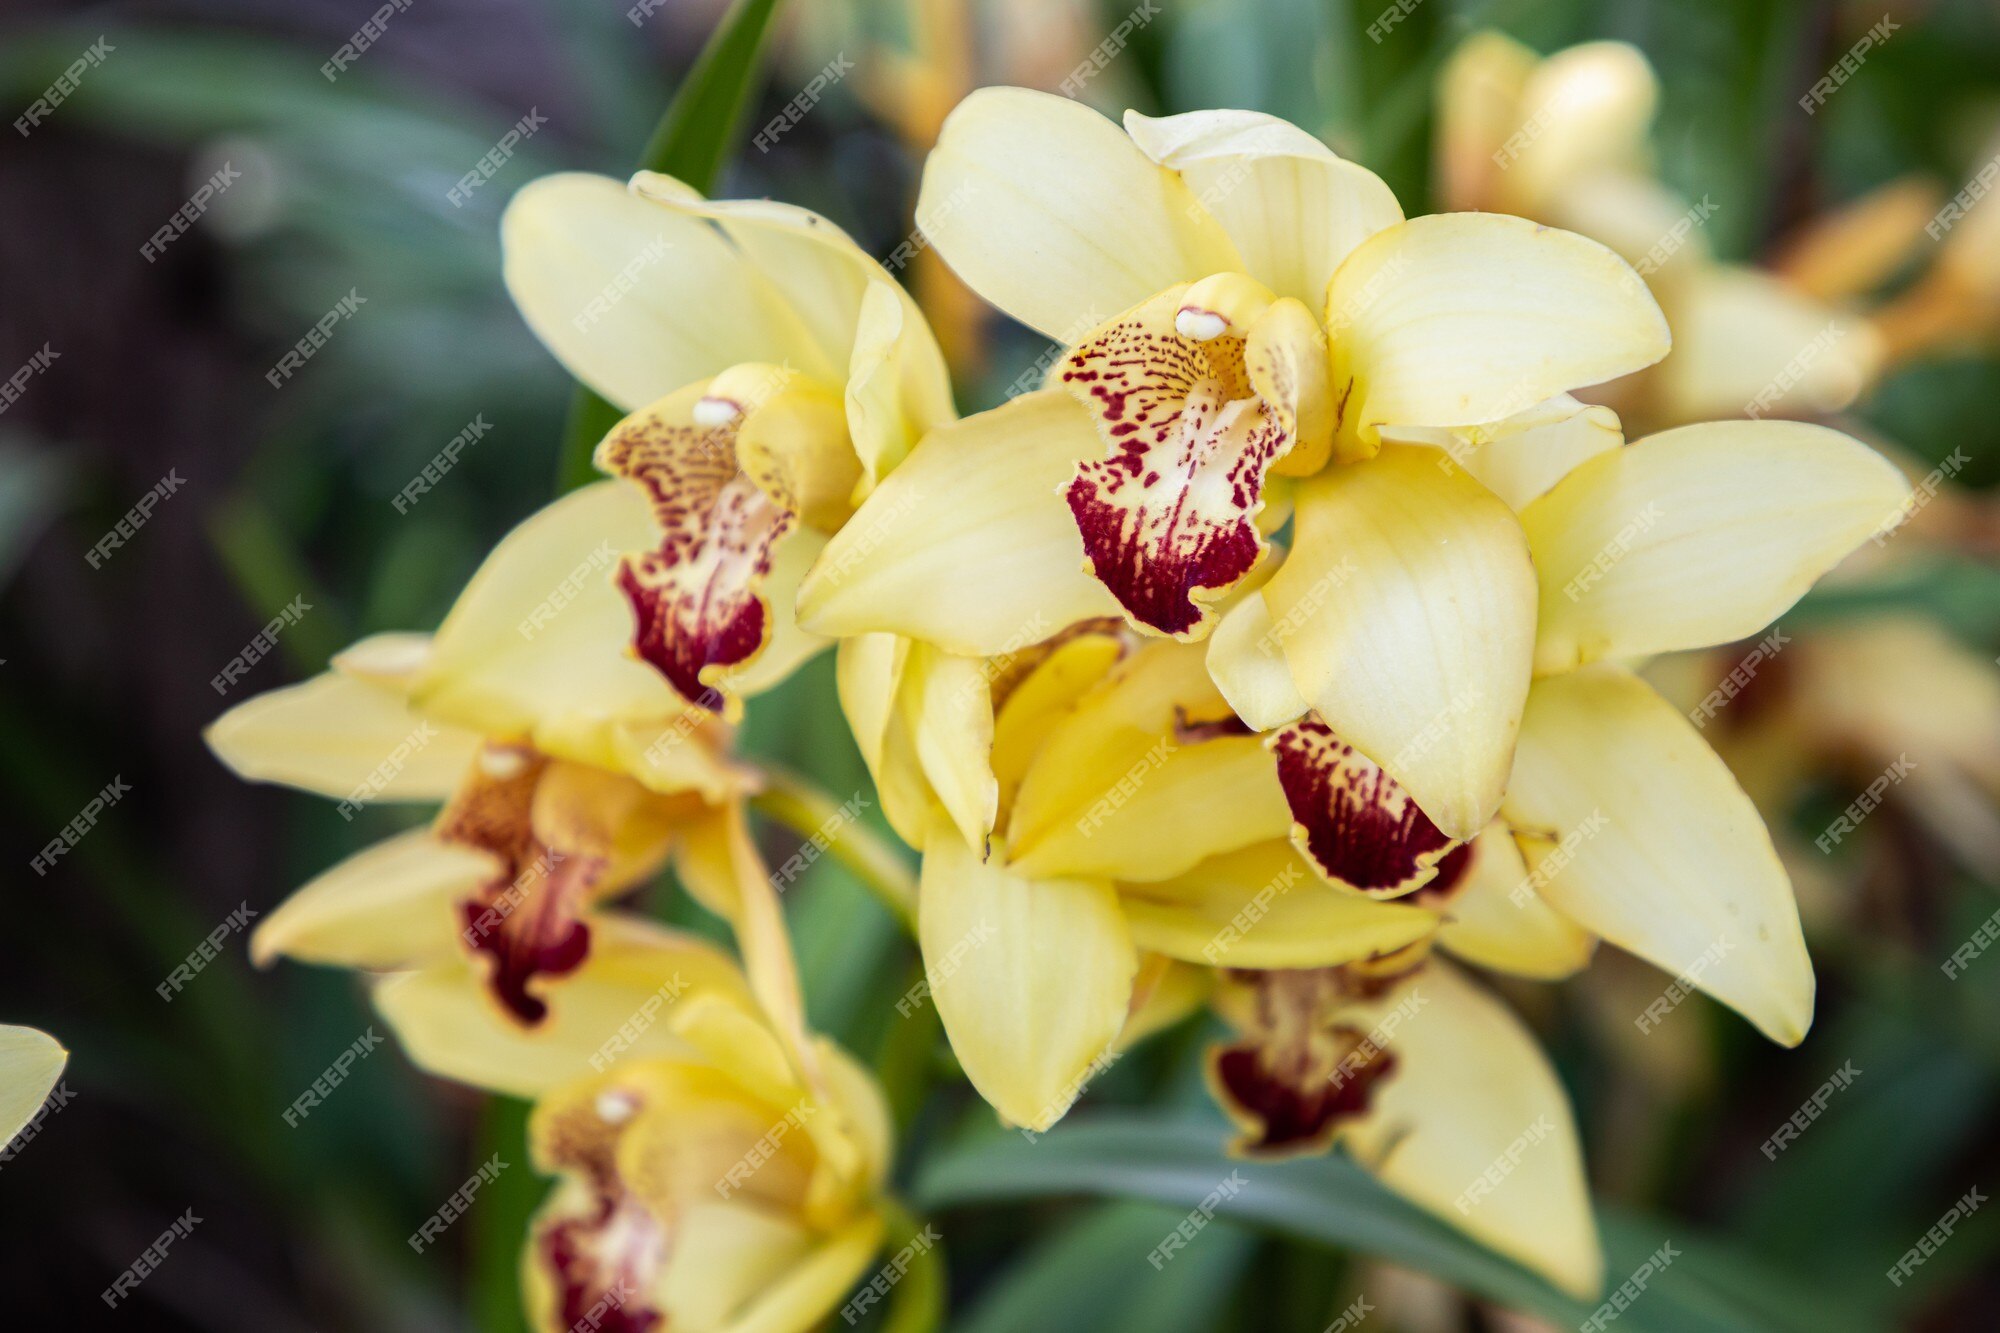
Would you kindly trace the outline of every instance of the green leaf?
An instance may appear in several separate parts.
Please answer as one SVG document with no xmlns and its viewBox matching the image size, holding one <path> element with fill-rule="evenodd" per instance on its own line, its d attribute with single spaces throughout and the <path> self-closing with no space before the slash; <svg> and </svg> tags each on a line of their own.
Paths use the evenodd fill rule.
<svg viewBox="0 0 2000 1333">
<path fill-rule="evenodd" d="M 783 0 L 737 0 L 717 27 L 673 100 L 641 158 L 641 168 L 667 173 L 706 193 L 713 188 L 751 96 L 766 35 Z"/>
<path fill-rule="evenodd" d="M 893 1199 L 885 1199 L 882 1205 L 887 1225 L 883 1252 L 894 1259 L 907 1247 L 911 1252 L 911 1260 L 888 1303 L 881 1333 L 935 1333 L 941 1327 L 946 1301 L 945 1266 L 938 1243 L 932 1239 L 928 1221 L 912 1214 L 904 1205 Z"/>
<path fill-rule="evenodd" d="M 986 1294 L 955 1327 L 955 1333 L 1007 1333 L 1024 1328 L 1050 1333 L 1189 1333 L 1215 1328 L 1223 1304 L 1251 1256 L 1255 1238 L 1240 1227 L 1218 1221 L 1156 1270 L 1142 1261 L 1185 1217 L 1179 1208 L 1156 1204 L 1120 1201 L 1096 1206 L 1042 1242 L 990 1281 Z"/>
<path fill-rule="evenodd" d="M 712 191 L 747 108 L 762 64 L 760 57 L 769 28 L 783 0 L 736 0 L 715 30 L 664 115 L 640 159 L 639 168 L 670 174 L 705 194 Z M 558 490 L 571 491 L 597 478 L 591 459 L 596 444 L 624 414 L 586 387 L 578 386 L 572 400 L 559 457 Z"/>
<path fill-rule="evenodd" d="M 1245 1183 L 1216 1207 L 1214 1215 L 1304 1240 L 1361 1251 L 1422 1272 L 1498 1304 L 1574 1327 L 1591 1317 L 1597 1305 L 1578 1301 L 1386 1190 L 1351 1161 L 1335 1156 L 1273 1165 L 1228 1159 L 1216 1124 L 1145 1115 L 1102 1115 L 1064 1126 L 1032 1143 L 1018 1136 L 986 1136 L 940 1155 L 918 1178 L 916 1196 L 926 1208 L 1082 1194 L 1148 1200 L 1187 1209 L 1202 1205 L 1233 1172 Z M 1601 1211 L 1607 1254 L 1608 1286 L 1614 1289 L 1662 1246 L 1672 1244 L 1674 1257 L 1652 1275 L 1618 1318 L 1618 1333 L 1816 1333 L 1865 1327 L 1852 1312 L 1832 1307 L 1807 1288 L 1677 1224 Z"/>
</svg>

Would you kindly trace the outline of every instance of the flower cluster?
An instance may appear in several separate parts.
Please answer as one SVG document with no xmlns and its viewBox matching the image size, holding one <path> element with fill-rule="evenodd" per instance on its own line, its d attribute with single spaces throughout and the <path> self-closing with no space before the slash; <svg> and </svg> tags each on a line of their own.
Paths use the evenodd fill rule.
<svg viewBox="0 0 2000 1333">
<path fill-rule="evenodd" d="M 1242 111 L 1107 120 L 1069 99 L 994 87 L 961 103 L 928 159 L 917 214 L 926 242 L 985 300 L 1059 344 L 1042 386 L 963 418 L 925 317 L 887 272 L 824 218 L 774 201 L 711 202 L 669 177 L 550 176 L 517 194 L 503 221 L 507 283 L 530 327 L 576 377 L 625 412 L 595 454 L 607 478 L 559 500 L 502 541 L 433 635 L 379 634 L 338 655 L 327 675 L 244 703 L 214 724 L 210 743 L 238 772 L 347 800 L 433 802 L 436 817 L 323 873 L 260 923 L 252 950 L 368 972 L 379 1009 L 418 1065 L 476 1086 L 533 1098 L 536 1162 L 559 1180 L 527 1243 L 524 1279 L 537 1327 L 806 1328 L 838 1306 L 881 1248 L 890 1131 L 872 1078 L 807 1027 L 783 917 L 745 812 L 768 777 L 732 747 L 746 705 L 831 647 L 842 708 L 889 824 L 923 858 L 913 917 L 932 999 L 968 1082 L 1010 1124 L 1046 1132 L 1118 1053 L 1205 1004 L 1229 1027 L 1204 1064 L 1239 1153 L 1273 1158 L 1343 1147 L 1388 1187 L 1579 1295 L 1599 1292 L 1603 1267 L 1569 1105 L 1534 1037 L 1473 971 L 1560 979 L 1609 940 L 1794 1045 L 1811 1022 L 1814 982 L 1788 880 L 1755 808 L 1691 723 L 1633 672 L 1642 659 L 1754 636 L 1899 510 L 1908 488 L 1894 466 L 1835 430 L 1785 420 L 1689 425 L 1626 443 L 1618 415 L 1570 395 L 1645 370 L 1669 352 L 1668 321 L 1636 269 L 1606 245 L 1520 217 L 1470 211 L 1407 219 L 1384 182 L 1285 121 Z M 735 933 L 741 960 L 615 904 L 665 866 Z"/>
</svg>

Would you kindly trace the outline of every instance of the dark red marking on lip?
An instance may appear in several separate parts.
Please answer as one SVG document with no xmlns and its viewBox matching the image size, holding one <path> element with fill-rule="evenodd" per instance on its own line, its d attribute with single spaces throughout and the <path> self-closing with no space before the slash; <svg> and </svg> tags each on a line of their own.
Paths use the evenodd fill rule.
<svg viewBox="0 0 2000 1333">
<path fill-rule="evenodd" d="M 499 1003 L 524 1026 L 535 1027 L 546 1018 L 548 1005 L 529 988 L 537 978 L 567 975 L 580 967 L 589 954 L 591 935 L 580 914 L 591 887 L 606 867 L 603 857 L 575 853 L 565 854 L 542 843 L 533 828 L 534 794 L 551 761 L 532 750 L 497 748 L 486 752 L 438 819 L 434 832 L 445 842 L 474 847 L 495 857 L 499 872 L 472 897 L 460 902 L 461 938 L 474 953 L 488 958 L 488 983 Z M 483 766 L 497 755 L 513 770 L 492 777 Z"/>
<path fill-rule="evenodd" d="M 759 589 L 771 566 L 773 546 L 791 529 L 796 517 L 738 471 L 734 441 L 735 423 L 713 428 L 671 424 L 656 417 L 636 416 L 621 424 L 600 449 L 600 466 L 642 488 L 662 536 L 658 549 L 625 554 L 617 571 L 617 584 L 631 605 L 635 620 L 633 651 L 660 672 L 684 699 L 715 712 L 721 700 L 702 676 L 705 669 L 738 667 L 755 657 L 770 639 L 770 607 Z"/>
<path fill-rule="evenodd" d="M 1355 998 L 1356 988 L 1343 967 L 1231 972 L 1231 978 L 1254 987 L 1255 1004 L 1241 1040 L 1210 1048 L 1208 1070 L 1212 1089 L 1241 1130 L 1235 1149 L 1255 1155 L 1294 1155 L 1327 1151 L 1342 1124 L 1367 1113 L 1375 1085 L 1397 1067 L 1395 1057 L 1368 1036 L 1337 1021 L 1336 1015 Z"/>
<path fill-rule="evenodd" d="M 624 1187 L 616 1159 L 623 1129 L 640 1110 L 642 1098 L 634 1091 L 613 1084 L 587 1100 L 570 1104 L 548 1121 L 544 1146 L 548 1167 L 564 1172 L 584 1188 L 567 1190 L 556 1197 L 576 1199 L 576 1206 L 545 1220 L 531 1250 L 553 1289 L 556 1326 L 568 1333 L 656 1333 L 665 1326 L 665 1313 L 654 1304 L 652 1290 L 668 1259 L 671 1241 L 670 1225 Z M 608 1121 L 601 1109 L 607 1096 L 626 1099 L 626 1116 Z"/>
<path fill-rule="evenodd" d="M 1261 1125 L 1260 1131 L 1247 1138 L 1242 1148 L 1261 1155 L 1324 1151 L 1339 1125 L 1367 1113 L 1374 1084 L 1394 1071 L 1397 1061 L 1389 1052 L 1361 1044 L 1363 1035 L 1350 1029 L 1334 1029 L 1330 1035 L 1352 1039 L 1351 1071 L 1337 1082 L 1331 1075 L 1301 1076 L 1303 1071 L 1280 1071 L 1271 1067 L 1266 1051 L 1252 1043 L 1220 1048 L 1215 1057 L 1216 1077 L 1234 1104 Z"/>
<path fill-rule="evenodd" d="M 1473 842 L 1465 842 L 1455 847 L 1437 862 L 1436 874 L 1430 881 L 1404 899 L 1415 906 L 1439 907 L 1448 902 L 1467 884 L 1477 844 Z"/>
<path fill-rule="evenodd" d="M 1304 830 L 1305 851 L 1327 877 L 1366 893 L 1393 898 L 1418 886 L 1454 845 L 1396 782 L 1374 762 L 1343 742 L 1317 716 L 1309 715 L 1275 732 L 1270 743 L 1293 820 Z"/>
<path fill-rule="evenodd" d="M 665 1229 L 639 1203 L 604 1195 L 590 1216 L 564 1218 L 547 1227 L 540 1237 L 540 1256 L 554 1282 L 558 1327 L 565 1330 L 594 1330 L 598 1333 L 655 1333 L 665 1327 L 665 1313 L 650 1303 L 650 1292 L 641 1286 L 642 1276 L 656 1272 L 666 1259 Z M 607 1255 L 602 1252 L 614 1238 L 622 1239 L 628 1253 Z"/>
<path fill-rule="evenodd" d="M 1091 411 L 1110 450 L 1106 459 L 1082 462 L 1064 492 L 1092 570 L 1136 622 L 1167 635 L 1186 635 L 1200 628 L 1209 614 L 1196 595 L 1227 589 L 1250 571 L 1265 548 L 1255 524 L 1267 471 L 1291 438 L 1255 393 L 1244 365 L 1245 341 L 1236 335 L 1198 341 L 1152 326 L 1153 311 L 1142 310 L 1101 330 L 1066 356 L 1059 380 Z"/>
<path fill-rule="evenodd" d="M 540 895 L 542 901 L 507 915 L 498 925 L 492 925 L 488 914 L 495 905 L 485 896 L 460 904 L 464 936 L 476 951 L 491 959 L 489 983 L 497 999 L 526 1026 L 537 1026 L 547 1015 L 548 1005 L 529 991 L 529 983 L 539 977 L 558 977 L 575 971 L 586 960 L 591 946 L 589 925 L 568 915 L 560 894 L 550 892 Z"/>
</svg>

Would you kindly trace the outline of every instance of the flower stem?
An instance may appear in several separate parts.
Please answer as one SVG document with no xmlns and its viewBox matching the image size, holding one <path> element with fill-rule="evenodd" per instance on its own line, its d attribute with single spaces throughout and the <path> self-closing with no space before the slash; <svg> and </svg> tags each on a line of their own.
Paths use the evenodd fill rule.
<svg viewBox="0 0 2000 1333">
<path fill-rule="evenodd" d="M 801 775 L 766 762 L 763 766 L 767 780 L 765 788 L 751 799 L 752 807 L 810 840 L 824 841 L 833 858 L 850 871 L 891 910 L 914 938 L 916 931 L 916 880 L 905 860 L 883 838 L 852 817 L 844 814 L 842 805 Z"/>
<path fill-rule="evenodd" d="M 932 1333 L 941 1326 L 945 1302 L 945 1269 L 941 1254 L 927 1224 L 900 1201 L 886 1194 L 879 1203 L 886 1225 L 885 1250 L 894 1258 L 906 1247 L 912 1248 L 912 1258 L 898 1285 L 882 1327 L 884 1333 Z"/>
</svg>

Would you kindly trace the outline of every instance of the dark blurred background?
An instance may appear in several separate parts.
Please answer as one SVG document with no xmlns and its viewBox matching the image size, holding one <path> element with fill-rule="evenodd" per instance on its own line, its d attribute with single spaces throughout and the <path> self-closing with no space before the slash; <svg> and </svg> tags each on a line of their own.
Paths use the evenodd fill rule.
<svg viewBox="0 0 2000 1333">
<path fill-rule="evenodd" d="M 0 1020 L 43 1027 L 70 1047 L 69 1100 L 0 1171 L 0 1325 L 220 1331 L 518 1329 L 517 1245 L 540 1183 L 513 1170 L 435 1250 L 414 1256 L 404 1239 L 488 1152 L 519 1153 L 523 1108 L 423 1078 L 387 1044 L 296 1129 L 280 1114 L 372 1021 L 352 978 L 295 965 L 254 971 L 240 931 L 169 1001 L 155 988 L 241 905 L 258 912 L 398 818 L 339 819 L 331 804 L 241 784 L 208 755 L 199 730 L 229 704 L 308 675 L 363 632 L 432 626 L 488 546 L 552 494 L 568 381 L 515 317 L 500 282 L 496 219 L 510 191 L 551 168 L 626 172 L 720 11 L 707 0 L 671 0 L 645 13 L 620 0 L 411 0 L 334 81 L 321 68 L 379 7 L 370 0 L 237 0 L 72 6 L 9 2 L 0 14 L 0 102 L 11 122 L 102 37 L 101 59 L 29 134 L 0 130 L 0 381 L 51 351 L 0 413 L 0 810 L 10 865 Z M 1603 957 L 1586 982 L 1518 994 L 1572 1082 L 1596 1183 L 1608 1199 L 1686 1224 L 1840 1304 L 1856 1328 L 1991 1329 L 2000 1300 L 2000 1209 L 1977 1213 L 1905 1289 L 1889 1289 L 1880 1269 L 1970 1186 L 2000 1183 L 2000 960 L 1946 981 L 1937 963 L 2000 905 L 1993 865 L 1968 865 L 1894 804 L 1830 867 L 1832 908 L 1808 917 L 1822 987 L 1817 1030 L 1800 1051 L 1780 1051 L 1702 1000 L 1670 1036 L 1635 1045 L 1625 1016 L 1662 980 Z M 1252 107 L 1292 118 L 1382 174 L 1414 215 L 1429 197 L 1433 81 L 1447 52 L 1474 28 L 1497 25 L 1544 52 L 1596 36 L 1636 42 L 1659 68 L 1666 95 L 1654 138 L 1669 183 L 1731 200 L 1707 230 L 1722 255 L 1752 261 L 1815 212 L 1913 171 L 1956 191 L 2000 115 L 2000 9 L 1987 0 L 1885 6 L 1903 28 L 1819 117 L 1780 113 L 1886 9 L 1766 0 L 1424 1 L 1378 44 L 1373 0 L 1166 0 L 1086 98 L 1111 110 Z M 916 168 L 941 113 L 977 82 L 1055 87 L 1130 5 L 802 0 L 781 30 L 753 129 L 840 52 L 859 67 L 767 153 L 743 146 L 718 194 L 777 195 L 824 211 L 881 257 L 908 234 Z M 1126 1236 L 1156 1235 L 1181 1214 L 1053 1204 L 994 1210 L 953 1227 L 954 1328 L 1136 1328 L 1137 1306 L 1111 1299 L 1139 1275 Z M 830 861 L 789 899 L 816 1021 L 873 1060 L 914 953 L 868 897 Z M 1977 506 L 2000 473 L 2000 366 L 1989 344 L 1927 357 L 1876 388 L 1854 419 L 1920 458 L 1970 455 L 1955 501 Z M 1147 1305 L 1147 1328 L 1316 1329 L 1345 1270 L 1325 1253 L 1261 1245 L 1233 1232 L 1202 1259 L 1202 1289 Z M 1915 610 L 1984 662 L 2000 651 L 2000 577 L 1978 545 L 1823 601 L 1828 619 Z M 862 781 L 821 660 L 754 711 L 746 743 L 847 793 Z M 991 404 L 1042 348 L 1021 330 L 989 323 L 928 255 L 909 274 L 955 357 L 963 411 Z M 1868 1076 L 1776 1165 L 1755 1146 L 1846 1058 Z M 1121 1066 L 1095 1096 L 1136 1100 L 1186 1090 L 1187 1033 Z M 203 1220 L 128 1302 L 108 1310 L 98 1293 L 187 1209 Z M 1419 1286 L 1383 1327 L 1522 1327 Z M 462 426 L 482 415 L 491 430 L 406 514 L 391 501 Z M 26 863 L 114 777 L 131 788 L 45 876 Z M 1811 837 L 1857 786 L 1833 765 L 1780 816 Z M 350 291 L 364 302 L 281 388 L 265 372 Z M 447 192 L 531 111 L 547 121 L 460 207 Z M 212 678 L 298 597 L 311 606 L 252 670 L 221 691 Z M 224 166 L 238 176 L 150 262 L 140 248 Z M 85 554 L 154 489 L 168 490 L 136 532 L 93 567 Z M 957 1088 L 925 1109 L 919 1144 L 978 1114 Z M 1112 1272 L 1087 1263 L 1114 1235 L 1125 1248 Z"/>
</svg>

